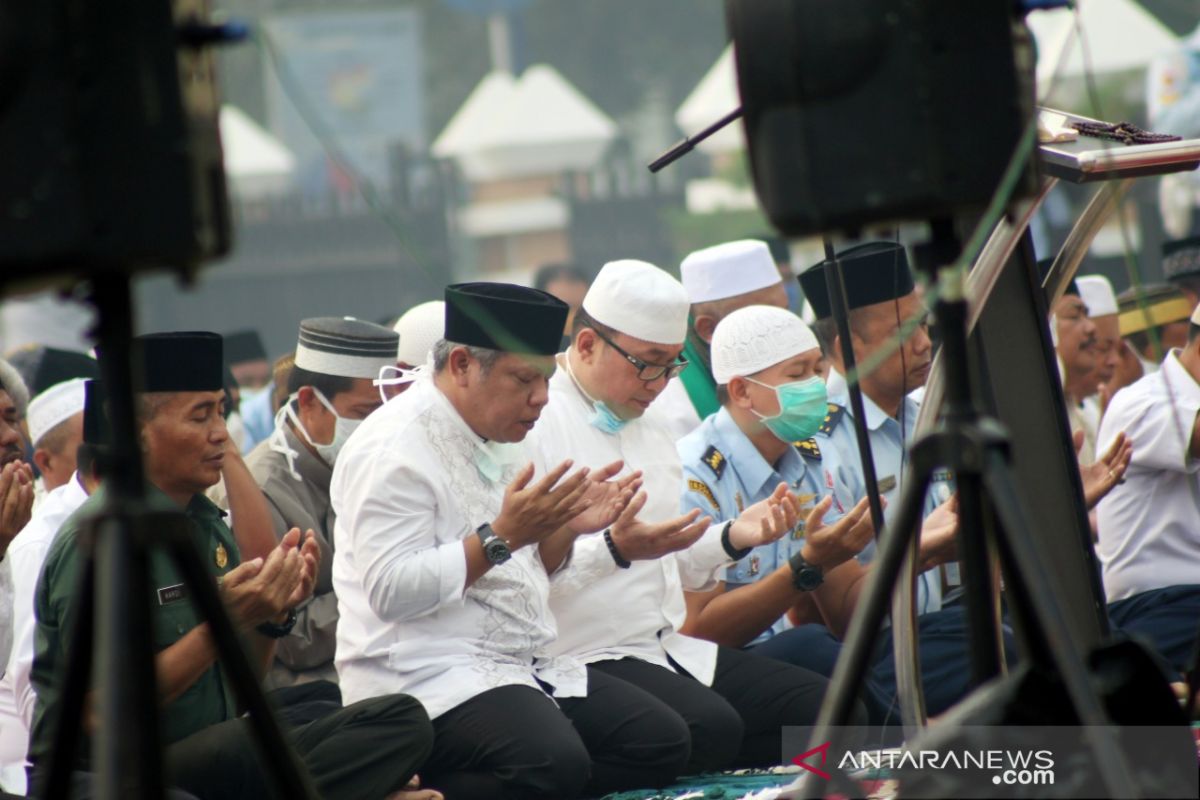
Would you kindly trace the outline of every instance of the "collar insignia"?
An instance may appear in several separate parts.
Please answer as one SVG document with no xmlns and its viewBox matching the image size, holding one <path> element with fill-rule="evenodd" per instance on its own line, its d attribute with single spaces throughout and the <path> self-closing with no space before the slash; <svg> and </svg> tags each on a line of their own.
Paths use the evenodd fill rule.
<svg viewBox="0 0 1200 800">
<path fill-rule="evenodd" d="M 701 460 L 712 470 L 716 478 L 720 480 L 726 466 L 726 459 L 722 453 L 713 446 L 710 445 L 703 455 Z"/>
</svg>

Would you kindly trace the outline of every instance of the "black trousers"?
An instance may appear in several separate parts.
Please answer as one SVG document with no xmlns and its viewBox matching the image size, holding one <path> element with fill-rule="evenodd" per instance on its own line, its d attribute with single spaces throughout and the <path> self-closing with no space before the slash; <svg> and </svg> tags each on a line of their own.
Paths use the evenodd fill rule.
<svg viewBox="0 0 1200 800">
<path fill-rule="evenodd" d="M 677 665 L 674 671 L 633 658 L 593 663 L 592 668 L 641 688 L 667 705 L 687 723 L 691 738 L 691 755 L 685 772 L 691 774 L 719 769 L 774 766 L 782 762 L 782 727 L 814 724 L 829 681 L 816 673 L 784 662 L 758 656 L 734 648 L 720 647 L 712 687 L 706 687 Z M 866 725 L 866 709 L 858 702 L 850 725 Z"/>
<path fill-rule="evenodd" d="M 665 786 L 683 773 L 689 755 L 689 734 L 686 724 L 658 699 L 640 689 L 588 668 L 588 697 L 554 699 L 528 686 L 506 686 L 484 692 L 434 720 L 435 737 L 433 753 L 421 772 L 423 785 L 440 790 L 448 800 L 499 800 L 503 798 L 539 800 L 570 800 L 585 794 L 591 798 L 622 790 Z"/>
<path fill-rule="evenodd" d="M 290 728 L 288 737 L 312 776 L 318 796 L 326 800 L 376 800 L 403 787 L 425 761 L 432 747 L 433 729 L 421 703 L 406 695 L 394 695 L 366 700 L 326 714 L 306 724 Z M 273 795 L 270 780 L 256 757 L 248 720 L 238 719 L 210 727 L 167 747 L 167 767 L 170 784 L 196 795 L 200 800 L 234 798 L 252 800 Z"/>
<path fill-rule="evenodd" d="M 307 767 L 321 800 L 377 800 L 403 787 L 428 757 L 433 741 L 433 728 L 421 703 L 404 694 L 369 699 L 341 709 L 312 706 L 306 716 L 313 719 L 303 725 L 281 721 L 296 752 Z M 188 794 L 171 794 L 172 799 L 190 795 L 201 800 L 255 800 L 276 796 L 271 780 L 259 760 L 248 719 L 240 718 L 210 726 L 165 748 L 165 772 L 168 785 Z M 73 798 L 92 798 L 92 776 L 81 772 L 73 785 Z M 41 776 L 32 774 L 30 785 L 36 786 Z"/>
</svg>

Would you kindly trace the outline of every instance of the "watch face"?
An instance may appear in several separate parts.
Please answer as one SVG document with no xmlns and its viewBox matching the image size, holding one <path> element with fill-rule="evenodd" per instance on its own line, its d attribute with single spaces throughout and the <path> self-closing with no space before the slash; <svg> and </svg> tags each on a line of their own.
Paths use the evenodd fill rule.
<svg viewBox="0 0 1200 800">
<path fill-rule="evenodd" d="M 795 575 L 795 584 L 797 588 L 803 591 L 810 591 L 820 586 L 823 582 L 823 574 L 820 569 L 810 566 L 806 566 Z"/>
<path fill-rule="evenodd" d="M 494 565 L 498 565 L 507 561 L 511 556 L 510 550 L 506 542 L 498 538 L 494 538 L 485 545 L 485 555 L 490 563 Z"/>
</svg>

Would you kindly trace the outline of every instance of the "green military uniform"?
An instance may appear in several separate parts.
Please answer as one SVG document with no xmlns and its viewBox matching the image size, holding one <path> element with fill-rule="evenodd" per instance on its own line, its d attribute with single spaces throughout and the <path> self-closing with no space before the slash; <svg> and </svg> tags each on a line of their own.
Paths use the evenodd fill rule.
<svg viewBox="0 0 1200 800">
<path fill-rule="evenodd" d="M 79 606 L 79 572 L 82 555 L 78 538 L 86 518 L 98 512 L 104 503 L 105 489 L 97 490 L 64 524 L 48 552 L 34 600 L 36 617 L 35 654 L 31 677 L 37 693 L 29 753 L 30 760 L 35 764 L 49 753 L 52 741 L 50 708 L 58 702 L 62 668 L 70 657 L 66 650 Z M 202 729 L 235 717 L 237 712 L 231 689 L 220 668 L 215 663 L 183 694 L 164 708 L 161 733 L 167 743 L 176 742 Z M 164 549 L 156 548 L 151 552 L 149 600 L 152 611 L 152 643 L 156 653 L 172 645 L 201 621 L 185 590 L 182 579 Z M 214 576 L 222 576 L 240 564 L 238 546 L 219 509 L 202 495 L 195 495 L 185 511 L 197 547 Z M 148 486 L 148 502 L 165 510 L 176 508 L 162 491 Z"/>
<path fill-rule="evenodd" d="M 306 725 L 299 718 L 285 725 L 293 746 L 311 774 L 319 796 L 339 800 L 363 800 L 380 797 L 403 786 L 430 754 L 433 732 L 424 709 L 411 696 L 393 695 L 371 699 L 342 709 L 328 708 Z M 265 770 L 258 761 L 245 718 L 239 718 L 231 688 L 221 668 L 214 663 L 186 691 L 162 710 L 161 732 L 167 744 L 166 767 L 170 783 L 202 799 L 238 800 L 271 796 Z M 67 520 L 50 549 L 34 598 L 37 622 L 32 680 L 38 694 L 28 756 L 35 769 L 48 763 L 62 671 L 70 655 L 65 650 L 79 609 L 78 576 L 81 554 L 78 537 L 86 517 L 102 508 L 104 492 L 101 488 Z M 152 632 L 154 650 L 160 651 L 176 642 L 201 622 L 166 551 L 155 549 L 150 557 Z M 205 497 L 196 494 L 185 510 L 194 540 L 213 575 L 220 577 L 239 565 L 239 553 L 234 536 L 223 520 L 224 513 Z M 71 785 L 74 796 L 92 798 L 94 787 L 82 772 Z M 177 509 L 160 490 L 148 486 L 148 502 L 165 510 Z M 88 746 L 83 746 L 77 768 L 87 770 Z"/>
</svg>

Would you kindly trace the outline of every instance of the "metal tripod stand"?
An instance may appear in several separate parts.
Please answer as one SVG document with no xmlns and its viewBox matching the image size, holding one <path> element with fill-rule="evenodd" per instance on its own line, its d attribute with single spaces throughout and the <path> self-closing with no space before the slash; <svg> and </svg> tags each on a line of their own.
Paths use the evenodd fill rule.
<svg viewBox="0 0 1200 800">
<path fill-rule="evenodd" d="M 917 440 L 912 447 L 909 470 L 895 517 L 882 533 L 870 576 L 854 616 L 808 748 L 827 742 L 832 728 L 850 721 L 856 694 L 868 671 L 875 636 L 886 616 L 890 597 L 900 578 L 904 556 L 919 533 L 926 492 L 936 469 L 948 468 L 956 477 L 959 509 L 959 545 L 967 607 L 972 686 L 976 687 L 1001 674 L 1000 624 L 989 549 L 995 547 L 1009 582 L 1012 610 L 1033 662 L 1047 665 L 1059 674 L 1096 756 L 1096 766 L 1113 796 L 1138 797 L 1130 777 L 1131 773 L 1111 733 L 1101 702 L 1091 684 L 1081 654 L 1072 646 L 1065 615 L 1050 587 L 1051 577 L 1033 549 L 1030 526 L 1011 473 L 1007 435 L 999 423 L 980 414 L 972 384 L 967 340 L 966 265 L 942 268 L 958 259 L 960 248 L 950 221 L 933 223 L 933 240 L 917 250 L 917 264 L 940 289 L 934 311 L 942 337 L 946 370 L 946 409 L 942 428 Z M 783 797 L 821 796 L 809 772 L 784 791 Z"/>
</svg>

